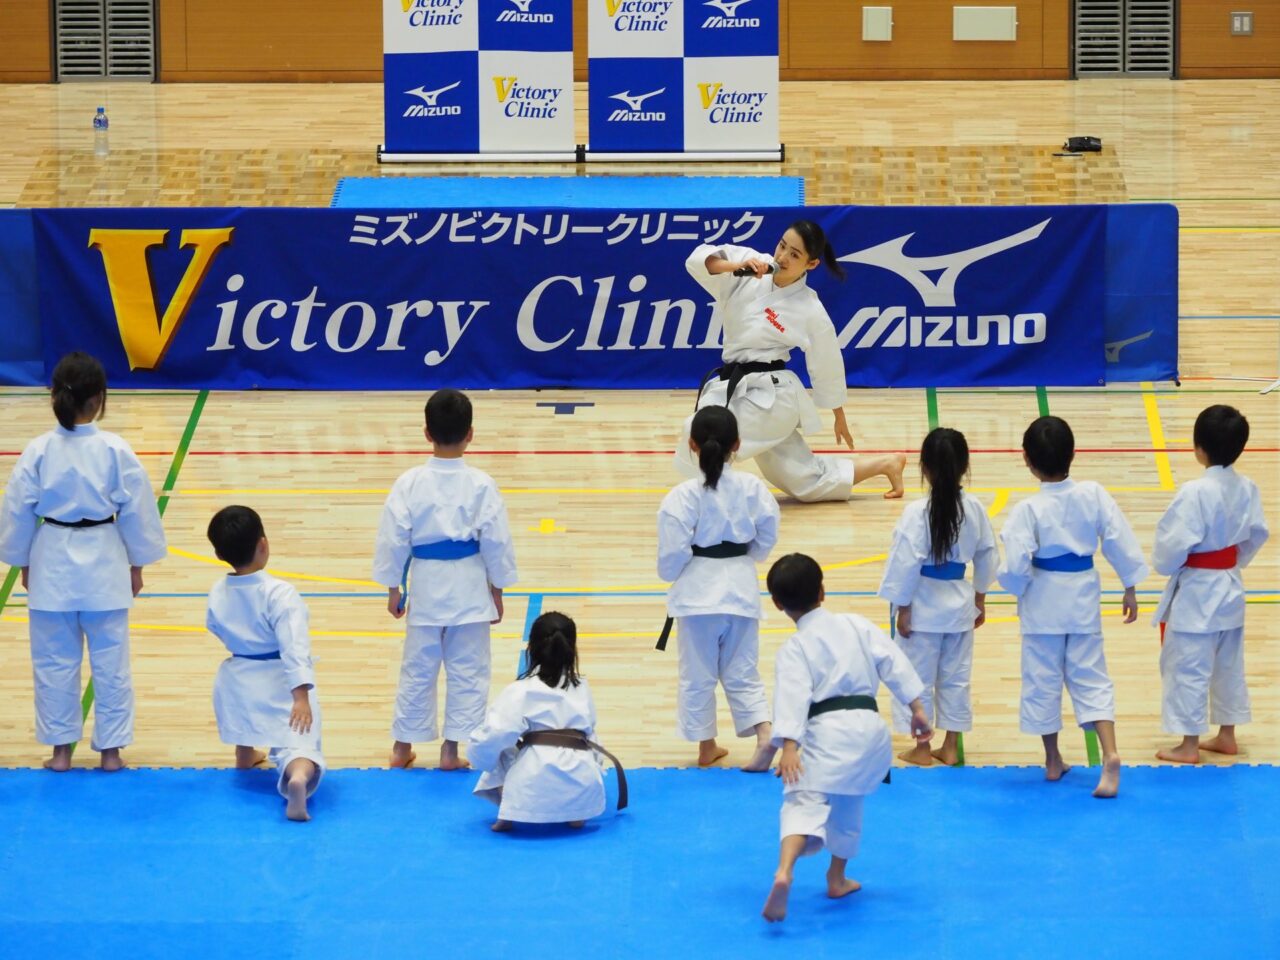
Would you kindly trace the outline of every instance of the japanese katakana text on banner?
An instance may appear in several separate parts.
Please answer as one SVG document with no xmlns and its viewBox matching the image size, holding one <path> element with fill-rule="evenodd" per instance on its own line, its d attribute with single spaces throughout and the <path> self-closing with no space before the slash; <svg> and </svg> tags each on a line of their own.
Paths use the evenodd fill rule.
<svg viewBox="0 0 1280 960">
<path fill-rule="evenodd" d="M 833 321 L 851 386 L 1097 385 L 1104 379 L 1168 379 L 1177 373 L 1177 210 L 1166 206 L 871 207 L 678 210 L 451 209 L 389 210 L 263 209 L 33 210 L 44 356 L 50 368 L 68 350 L 85 350 L 103 359 L 113 387 L 382 389 L 579 387 L 693 389 L 720 358 L 721 320 L 713 301 L 687 273 L 684 261 L 699 243 L 748 247 L 768 256 L 791 221 L 802 215 L 820 222 L 849 275 L 840 283 L 819 266 L 807 276 Z"/>
<path fill-rule="evenodd" d="M 542 153 L 574 150 L 573 109 L 572 0 L 383 0 L 385 153 L 426 154 L 507 153 Z"/>
<path fill-rule="evenodd" d="M 777 151 L 779 144 L 778 78 L 778 0 L 588 0 L 590 146 L 592 152 L 672 152 Z"/>
</svg>

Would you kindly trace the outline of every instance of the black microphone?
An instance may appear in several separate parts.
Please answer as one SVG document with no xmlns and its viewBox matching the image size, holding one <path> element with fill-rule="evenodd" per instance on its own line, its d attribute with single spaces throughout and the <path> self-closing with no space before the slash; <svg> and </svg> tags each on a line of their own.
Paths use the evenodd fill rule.
<svg viewBox="0 0 1280 960">
<path fill-rule="evenodd" d="M 752 268 L 744 266 L 733 271 L 731 275 L 738 277 L 755 276 L 755 272 Z M 776 265 L 772 263 L 767 265 L 766 274 L 773 274 L 776 270 Z"/>
</svg>

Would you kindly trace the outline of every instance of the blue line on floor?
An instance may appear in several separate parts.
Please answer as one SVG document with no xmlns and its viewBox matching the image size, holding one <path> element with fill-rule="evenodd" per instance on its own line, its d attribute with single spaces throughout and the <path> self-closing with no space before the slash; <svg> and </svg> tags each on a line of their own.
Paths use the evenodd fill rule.
<svg viewBox="0 0 1280 960">
<path fill-rule="evenodd" d="M 522 647 L 518 664 L 517 677 L 524 673 L 528 665 L 528 658 L 527 645 L 533 623 L 542 612 L 542 594 L 530 594 L 527 609 L 522 635 L 524 644 Z"/>
</svg>

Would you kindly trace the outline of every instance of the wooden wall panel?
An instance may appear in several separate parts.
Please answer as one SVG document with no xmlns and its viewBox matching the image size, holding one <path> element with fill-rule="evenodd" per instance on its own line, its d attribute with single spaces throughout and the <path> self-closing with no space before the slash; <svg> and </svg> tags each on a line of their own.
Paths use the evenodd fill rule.
<svg viewBox="0 0 1280 960">
<path fill-rule="evenodd" d="M 1179 75 L 1186 78 L 1239 77 L 1280 77 L 1280 0 L 1182 0 L 1180 7 L 1179 54 L 1180 64 Z M 1248 37 L 1230 36 L 1230 13 L 1242 10 L 1252 11 L 1254 15 L 1254 34 Z"/>
<path fill-rule="evenodd" d="M 0 82 L 51 82 L 52 68 L 50 8 L 46 0 L 0 0 Z"/>
<path fill-rule="evenodd" d="M 846 0 L 789 0 L 789 70 L 783 75 L 789 79 L 826 78 L 943 78 L 1059 78 L 1067 76 L 1068 0 L 1009 0 L 1018 10 L 1018 40 L 1009 43 L 959 42 L 952 40 L 952 3 L 935 0 L 881 0 L 880 4 L 893 6 L 893 41 L 875 42 L 861 40 L 862 8 L 868 4 Z"/>
<path fill-rule="evenodd" d="M 162 26 L 161 76 L 162 80 L 375 80 L 381 79 L 382 41 L 381 15 L 375 3 L 339 0 L 216 0 L 160 0 L 161 23 L 172 17 L 182 22 L 181 33 Z M 169 47 L 185 38 L 185 51 Z"/>
</svg>

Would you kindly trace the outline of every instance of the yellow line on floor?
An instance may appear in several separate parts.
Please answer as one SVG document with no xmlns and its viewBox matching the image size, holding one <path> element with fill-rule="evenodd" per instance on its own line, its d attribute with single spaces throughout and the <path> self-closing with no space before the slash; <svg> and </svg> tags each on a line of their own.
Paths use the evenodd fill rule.
<svg viewBox="0 0 1280 960">
<path fill-rule="evenodd" d="M 1142 382 L 1143 399 L 1152 445 L 1158 452 L 1154 453 L 1155 464 L 1161 485 L 1160 490 L 1168 491 L 1176 489 L 1169 457 L 1165 451 L 1166 443 L 1157 400 L 1152 382 Z"/>
</svg>

